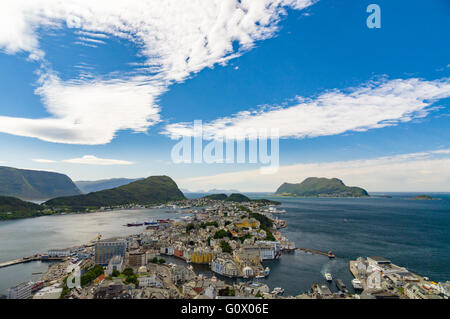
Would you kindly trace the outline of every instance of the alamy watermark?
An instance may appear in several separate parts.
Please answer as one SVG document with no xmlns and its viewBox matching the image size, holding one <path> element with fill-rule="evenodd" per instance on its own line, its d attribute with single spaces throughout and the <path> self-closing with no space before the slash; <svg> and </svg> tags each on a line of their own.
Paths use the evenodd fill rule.
<svg viewBox="0 0 450 319">
<path fill-rule="evenodd" d="M 366 24 L 369 29 L 377 28 L 381 28 L 381 9 L 379 5 L 375 4 L 371 4 L 367 6 L 366 12 L 371 14 L 367 17 Z"/>
<path fill-rule="evenodd" d="M 192 136 L 185 136 L 171 149 L 171 158 L 173 163 L 202 163 L 211 164 L 215 163 L 236 164 L 234 163 L 242 164 L 246 163 L 257 164 L 262 164 L 259 171 L 263 174 L 272 174 L 277 172 L 279 167 L 279 129 L 273 128 L 268 129 L 264 128 L 249 128 L 243 129 L 229 128 L 214 134 L 214 136 L 204 136 L 203 125 L 201 120 L 195 120 L 193 127 Z"/>
</svg>

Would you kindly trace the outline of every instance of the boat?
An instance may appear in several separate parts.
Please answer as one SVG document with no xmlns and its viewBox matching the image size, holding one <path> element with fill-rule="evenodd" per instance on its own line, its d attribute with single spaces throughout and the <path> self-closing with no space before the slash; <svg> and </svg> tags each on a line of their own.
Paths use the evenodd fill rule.
<svg viewBox="0 0 450 319">
<path fill-rule="evenodd" d="M 267 276 L 270 274 L 270 268 L 268 267 L 267 266 L 264 270 L 264 275 Z"/>
<path fill-rule="evenodd" d="M 144 225 L 153 226 L 158 226 L 158 222 L 152 221 L 146 221 L 145 220 Z"/>
<path fill-rule="evenodd" d="M 263 275 L 257 275 L 256 274 L 255 279 L 262 279 L 266 277 Z"/>
<path fill-rule="evenodd" d="M 335 258 L 335 256 L 332 252 L 331 250 L 330 250 L 327 255 L 329 258 Z"/>
<path fill-rule="evenodd" d="M 136 222 L 134 223 L 127 223 L 126 226 L 129 227 L 133 227 L 142 226 L 143 224 L 144 223 Z"/>
<path fill-rule="evenodd" d="M 327 281 L 330 282 L 332 281 L 332 275 L 329 273 L 325 273 L 324 276 Z"/>
<path fill-rule="evenodd" d="M 351 283 L 352 283 L 352 285 L 355 290 L 355 291 L 362 290 L 363 290 L 363 288 L 360 280 L 356 278 L 354 278 Z"/>
<path fill-rule="evenodd" d="M 341 279 L 337 279 L 336 282 L 336 287 L 341 291 L 345 293 L 348 292 L 347 288 L 343 281 Z"/>
<path fill-rule="evenodd" d="M 275 287 L 272 292 L 272 294 L 281 295 L 284 293 L 284 289 L 280 287 Z"/>
</svg>

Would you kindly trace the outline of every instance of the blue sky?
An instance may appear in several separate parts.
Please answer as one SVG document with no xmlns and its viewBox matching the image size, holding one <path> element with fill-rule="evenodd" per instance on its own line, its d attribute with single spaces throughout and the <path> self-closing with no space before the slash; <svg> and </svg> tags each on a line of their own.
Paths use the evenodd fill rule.
<svg viewBox="0 0 450 319">
<path fill-rule="evenodd" d="M 212 1 L 175 1 L 175 6 L 158 5 L 156 1 L 148 1 L 148 8 L 133 4 L 123 10 L 119 2 L 91 4 L 73 0 L 75 9 L 60 8 L 58 2 L 40 0 L 33 4 L 14 2 L 0 5 L 13 30 L 0 32 L 0 165 L 57 171 L 67 174 L 75 180 L 89 180 L 113 177 L 139 177 L 160 174 L 171 175 L 182 187 L 194 190 L 218 187 L 271 192 L 284 180 L 299 181 L 311 174 L 341 178 L 348 184 L 358 184 L 372 191 L 450 191 L 449 139 L 450 63 L 449 19 L 450 5 L 447 1 L 351 1 L 263 0 L 267 7 L 264 11 L 255 1 L 227 1 L 227 6 L 214 6 Z M 171 162 L 171 149 L 176 144 L 174 126 L 189 136 L 194 119 L 209 124 L 212 136 L 226 126 L 239 127 L 251 122 L 281 128 L 280 159 L 281 171 L 275 176 L 261 176 L 258 172 L 259 164 L 175 164 Z M 372 2 L 381 7 L 381 29 L 368 29 L 366 8 Z M 36 8 L 50 8 L 50 14 L 40 12 Z M 386 165 L 399 168 L 394 171 L 386 170 Z M 83 8 L 88 8 L 96 14 L 86 14 Z M 389 95 L 394 90 L 398 103 Z M 255 111 L 249 115 L 242 115 L 243 111 Z"/>
</svg>

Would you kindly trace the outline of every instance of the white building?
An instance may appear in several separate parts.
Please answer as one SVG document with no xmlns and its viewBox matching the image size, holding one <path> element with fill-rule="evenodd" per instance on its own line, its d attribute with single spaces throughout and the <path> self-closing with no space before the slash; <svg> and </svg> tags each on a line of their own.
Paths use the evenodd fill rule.
<svg viewBox="0 0 450 319">
<path fill-rule="evenodd" d="M 281 250 L 280 243 L 277 241 L 257 241 L 256 243 L 255 241 L 255 246 L 259 248 L 260 256 L 261 260 L 268 260 L 277 259 L 280 255 Z"/>
<path fill-rule="evenodd" d="M 157 279 L 155 275 L 151 276 L 142 276 L 138 277 L 139 287 L 162 287 L 162 283 Z"/>
<path fill-rule="evenodd" d="M 381 276 L 379 272 L 374 272 L 368 276 L 367 279 L 367 288 L 370 289 L 381 289 Z"/>
<path fill-rule="evenodd" d="M 51 257 L 68 257 L 72 254 L 71 253 L 70 249 L 52 249 L 48 251 L 48 256 Z"/>
<path fill-rule="evenodd" d="M 115 255 L 109 262 L 107 268 L 107 275 L 110 276 L 111 276 L 114 270 L 116 270 L 122 273 L 124 265 L 123 264 L 123 257 L 119 255 Z"/>
<path fill-rule="evenodd" d="M 448 282 L 439 282 L 438 285 L 438 292 L 442 294 L 448 298 L 450 297 L 450 281 L 446 281 Z"/>
<path fill-rule="evenodd" d="M 22 283 L 14 287 L 8 289 L 7 292 L 7 298 L 10 299 L 30 299 L 31 297 L 31 292 L 32 284 L 33 283 L 30 282 L 26 283 Z"/>
</svg>

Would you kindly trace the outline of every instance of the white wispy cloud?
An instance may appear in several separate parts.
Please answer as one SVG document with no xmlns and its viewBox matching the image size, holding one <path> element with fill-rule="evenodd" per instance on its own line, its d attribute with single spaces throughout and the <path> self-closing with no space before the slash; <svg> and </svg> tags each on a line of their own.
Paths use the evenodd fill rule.
<svg viewBox="0 0 450 319">
<path fill-rule="evenodd" d="M 276 174 L 270 175 L 260 174 L 259 169 L 243 171 L 191 178 L 177 180 L 178 185 L 183 188 L 197 189 L 220 188 L 236 188 L 242 191 L 260 192 L 274 192 L 283 182 L 298 183 L 311 176 L 324 177 L 330 178 L 335 177 L 342 179 L 347 186 L 362 186 L 369 191 L 389 191 L 450 192 L 450 150 L 446 149 L 410 154 L 406 154 L 362 160 L 342 161 L 324 163 L 300 164 L 281 166 Z"/>
<path fill-rule="evenodd" d="M 384 80 L 343 91 L 335 90 L 326 92 L 312 99 L 298 98 L 298 103 L 292 106 L 267 108 L 255 111 L 244 111 L 229 117 L 220 118 L 208 123 L 203 123 L 203 138 L 208 139 L 214 139 L 229 134 L 238 138 L 244 138 L 246 132 L 252 129 L 260 130 L 265 129 L 278 129 L 281 138 L 302 138 L 341 134 L 350 131 L 361 131 L 395 125 L 399 123 L 426 116 L 430 111 L 430 106 L 439 99 L 450 97 L 450 79 L 446 78 L 433 81 L 426 81 L 416 78 L 406 79 Z M 184 136 L 194 136 L 193 123 L 174 123 L 166 126 L 164 133 L 174 139 Z"/>
<path fill-rule="evenodd" d="M 35 92 L 41 96 L 46 109 L 52 115 L 47 118 L 34 119 L 0 116 L 0 132 L 23 136 L 33 137 L 52 142 L 79 144 L 102 144 L 110 142 L 118 130 L 126 129 L 142 132 L 159 121 L 159 108 L 155 102 L 171 83 L 183 81 L 191 75 L 215 64 L 222 64 L 254 47 L 257 41 L 272 37 L 277 33 L 279 20 L 285 15 L 287 8 L 301 10 L 313 4 L 315 0 L 168 0 L 164 1 L 154 0 L 125 2 L 121 0 L 32 0 L 1 0 L 0 5 L 0 49 L 9 54 L 27 51 L 30 59 L 41 61 L 45 66 L 45 54 L 39 45 L 39 31 L 66 27 L 74 29 L 91 42 L 77 41 L 84 45 L 96 46 L 93 38 L 102 39 L 102 35 L 123 38 L 136 43 L 140 55 L 146 58 L 145 65 L 152 74 L 144 83 L 141 78 L 119 78 L 107 82 L 100 78 L 82 77 L 65 82 L 50 73 L 41 83 L 41 87 Z M 239 49 L 233 49 L 233 43 L 239 43 Z"/>
<path fill-rule="evenodd" d="M 55 160 L 45 159 L 32 159 L 33 162 L 42 163 L 56 163 L 56 161 Z"/>
<path fill-rule="evenodd" d="M 91 155 L 82 156 L 84 157 L 63 160 L 62 162 L 76 164 L 100 165 L 130 165 L 134 164 L 134 162 L 122 160 L 112 159 L 99 158 L 95 156 Z"/>
</svg>

